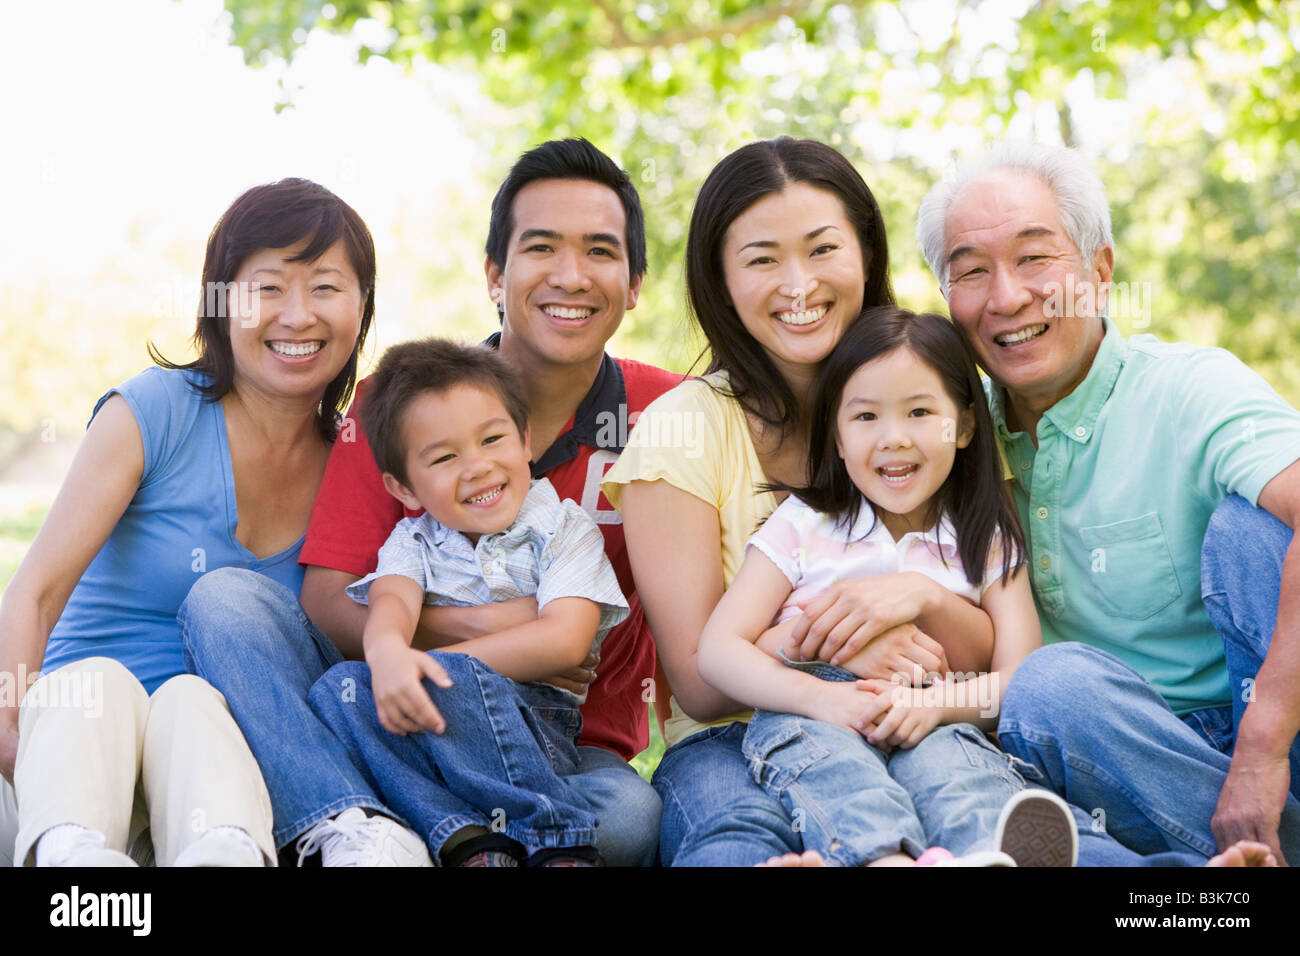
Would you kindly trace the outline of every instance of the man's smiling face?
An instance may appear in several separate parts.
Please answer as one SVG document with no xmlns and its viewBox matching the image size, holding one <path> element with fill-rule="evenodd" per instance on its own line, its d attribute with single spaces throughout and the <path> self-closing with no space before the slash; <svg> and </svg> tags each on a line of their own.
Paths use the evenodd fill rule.
<svg viewBox="0 0 1300 956">
<path fill-rule="evenodd" d="M 1029 172 L 1012 169 L 998 169 L 966 185 L 954 199 L 946 217 L 944 263 L 948 271 L 950 315 L 967 337 L 988 374 L 1015 397 L 1046 409 L 1069 393 L 1084 380 L 1104 333 L 1101 310 L 1114 265 L 1111 246 L 1103 246 L 1086 263 L 1062 224 L 1057 201 L 1048 184 Z M 1084 315 L 1079 309 L 1044 307 L 1055 290 L 1070 291 L 1090 282 L 1098 294 L 1090 297 L 1066 297 L 1065 304 L 1096 305 Z"/>
<path fill-rule="evenodd" d="M 608 187 L 589 180 L 543 179 L 529 183 L 516 194 L 512 206 L 513 224 L 504 265 L 488 260 L 485 269 L 492 298 L 504 308 L 502 349 L 527 355 L 530 364 L 562 366 L 598 362 L 610 337 L 616 332 L 625 311 L 634 308 L 642 279 L 630 280 L 626 233 L 626 215 L 618 195 Z"/>
</svg>

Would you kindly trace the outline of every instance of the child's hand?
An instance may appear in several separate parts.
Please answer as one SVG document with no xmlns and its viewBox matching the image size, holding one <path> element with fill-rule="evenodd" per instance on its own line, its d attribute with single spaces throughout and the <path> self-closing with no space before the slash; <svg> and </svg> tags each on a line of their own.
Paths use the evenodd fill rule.
<svg viewBox="0 0 1300 956">
<path fill-rule="evenodd" d="M 933 684 L 928 688 L 910 687 L 898 682 L 870 679 L 856 682 L 858 687 L 875 695 L 875 702 L 863 719 L 876 725 L 864 733 L 869 743 L 888 751 L 897 746 L 906 749 L 914 747 L 938 725 L 945 714 L 941 697 L 942 683 Z"/>
<path fill-rule="evenodd" d="M 851 729 L 866 736 L 866 730 L 874 730 L 872 714 L 877 713 L 877 693 L 863 687 L 865 681 L 849 682 L 824 681 L 818 690 L 814 708 L 815 712 L 810 715 L 815 719 Z"/>
<path fill-rule="evenodd" d="M 421 683 L 425 676 L 439 687 L 450 688 L 452 682 L 442 667 L 428 654 L 408 647 L 400 641 L 393 641 L 368 654 L 372 686 L 380 722 L 386 730 L 399 735 L 427 730 L 441 735 L 447 725 Z"/>
</svg>

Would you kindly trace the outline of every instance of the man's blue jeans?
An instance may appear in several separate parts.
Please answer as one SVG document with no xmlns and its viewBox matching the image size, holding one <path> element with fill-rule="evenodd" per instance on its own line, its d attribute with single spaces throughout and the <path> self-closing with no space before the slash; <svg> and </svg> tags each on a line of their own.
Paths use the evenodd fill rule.
<svg viewBox="0 0 1300 956">
<path fill-rule="evenodd" d="M 957 855 L 991 849 L 998 817 L 1004 804 L 1026 785 L 1005 754 L 996 749 L 978 729 L 966 723 L 938 727 L 915 747 L 887 753 L 871 745 L 857 731 L 801 716 L 760 710 L 752 717 L 742 745 L 756 783 L 780 800 L 801 833 L 805 849 L 815 849 L 833 865 L 860 866 L 891 854 L 904 853 L 916 859 L 928 846 L 941 846 Z M 841 668 L 813 661 L 791 665 L 827 681 L 852 681 L 856 676 Z"/>
<path fill-rule="evenodd" d="M 1038 649 L 1019 666 L 1006 691 L 999 728 L 999 740 L 1006 750 L 1035 767 L 1041 782 L 1081 808 L 1121 844 L 1143 855 L 1173 850 L 1206 859 L 1218 851 L 1210 824 L 1229 767 L 1235 732 L 1244 704 L 1198 711 L 1180 719 L 1139 674 L 1109 654 L 1080 642 L 1065 642 Z M 1203 547 L 1202 592 L 1212 621 L 1223 637 L 1235 702 L 1263 659 L 1276 622 L 1281 563 L 1293 533 L 1284 524 L 1235 496 L 1222 503 L 1212 517 Z M 1291 863 L 1300 861 L 1300 803 L 1297 799 L 1297 747 L 1291 750 L 1292 781 L 1280 828 L 1281 849 Z"/>
<path fill-rule="evenodd" d="M 277 582 L 251 571 L 228 568 L 210 572 L 197 581 L 177 614 L 188 667 L 222 691 L 260 766 L 270 792 L 275 821 L 274 839 L 282 848 L 316 824 L 354 805 L 402 817 L 381 800 L 342 742 L 311 709 L 307 696 L 318 679 L 343 658 L 333 644 L 312 625 L 293 594 Z M 660 803 L 657 794 L 618 756 L 597 747 L 578 747 L 578 768 L 570 782 L 601 819 L 596 847 L 609 865 L 649 865 L 654 859 L 659 826 Z"/>
</svg>

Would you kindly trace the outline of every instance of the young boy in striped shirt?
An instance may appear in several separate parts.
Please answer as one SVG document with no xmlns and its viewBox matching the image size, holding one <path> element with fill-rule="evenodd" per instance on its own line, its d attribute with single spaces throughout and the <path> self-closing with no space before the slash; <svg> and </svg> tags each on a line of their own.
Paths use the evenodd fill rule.
<svg viewBox="0 0 1300 956">
<path fill-rule="evenodd" d="M 370 606 L 363 637 L 366 663 L 340 663 L 311 692 L 312 707 L 346 745 L 383 800 L 428 842 L 432 858 L 444 865 L 597 865 L 594 816 L 589 805 L 564 779 L 576 770 L 582 696 L 536 680 L 579 666 L 629 612 L 595 523 L 576 503 L 560 499 L 547 479 L 531 480 L 527 407 L 513 374 L 494 350 L 429 339 L 390 348 L 372 377 L 361 417 L 386 488 L 409 509 L 424 508 L 424 514 L 400 521 L 379 553 L 376 571 L 347 587 L 352 598 Z M 422 605 L 476 606 L 527 596 L 537 599 L 537 620 L 424 653 L 410 647 Z"/>
</svg>

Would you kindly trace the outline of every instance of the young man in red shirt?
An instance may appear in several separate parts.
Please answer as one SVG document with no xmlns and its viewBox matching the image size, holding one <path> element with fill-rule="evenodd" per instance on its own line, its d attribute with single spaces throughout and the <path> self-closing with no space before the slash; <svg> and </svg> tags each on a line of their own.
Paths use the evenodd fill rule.
<svg viewBox="0 0 1300 956">
<path fill-rule="evenodd" d="M 599 852 L 610 865 L 650 865 L 656 856 L 660 808 L 659 797 L 625 761 L 648 745 L 648 694 L 655 672 L 654 644 L 631 577 L 620 516 L 600 492 L 599 482 L 626 442 L 631 423 L 646 405 L 680 381 L 681 376 L 630 360 L 612 358 L 603 350 L 627 311 L 635 306 L 646 267 L 643 212 L 633 182 L 615 163 L 584 139 L 547 142 L 520 156 L 493 201 L 485 267 L 489 292 L 499 311 L 502 329 L 488 340 L 519 374 L 528 395 L 533 453 L 532 477 L 548 477 L 560 495 L 579 503 L 602 528 L 607 553 L 632 612 L 606 639 L 599 661 L 549 680 L 571 690 L 590 682 L 580 746 L 581 768 L 571 781 L 592 804 L 600 820 Z M 312 620 L 348 656 L 359 657 L 366 610 L 345 594 L 345 587 L 375 569 L 377 552 L 401 517 L 413 515 L 385 490 L 363 431 L 355 425 L 366 388 L 362 381 L 344 429 L 331 454 L 300 560 L 307 567 L 300 601 Z M 536 617 L 536 601 L 526 598 L 476 608 L 424 607 L 415 641 L 416 647 L 431 648 L 491 633 Z"/>
</svg>

